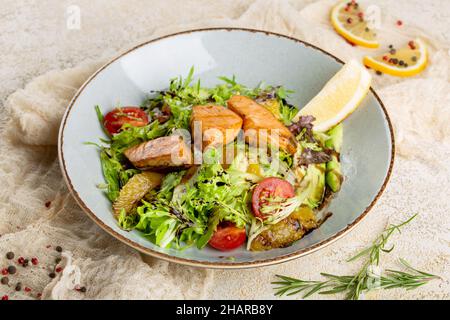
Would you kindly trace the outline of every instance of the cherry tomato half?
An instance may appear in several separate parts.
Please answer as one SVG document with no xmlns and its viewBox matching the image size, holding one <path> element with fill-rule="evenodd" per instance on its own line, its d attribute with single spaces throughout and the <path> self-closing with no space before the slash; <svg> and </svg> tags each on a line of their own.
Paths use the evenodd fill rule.
<svg viewBox="0 0 450 320">
<path fill-rule="evenodd" d="M 234 223 L 225 221 L 220 223 L 217 227 L 215 232 L 209 241 L 209 245 L 218 250 L 222 251 L 226 251 L 234 249 L 242 245 L 246 240 L 246 232 L 245 228 L 237 228 Z"/>
<path fill-rule="evenodd" d="M 278 178 L 274 177 L 270 177 L 263 180 L 254 188 L 252 196 L 252 209 L 254 216 L 262 219 L 266 219 L 269 214 L 265 214 L 261 213 L 260 208 L 266 201 L 267 198 L 272 197 L 290 198 L 295 196 L 295 191 L 292 185 L 288 181 Z"/>
<path fill-rule="evenodd" d="M 147 125 L 149 122 L 147 114 L 143 110 L 138 107 L 120 107 L 122 108 L 117 108 L 110 112 L 105 115 L 104 120 L 104 125 L 110 134 L 114 134 L 119 132 L 121 128 L 124 124 L 129 124 L 138 127 Z"/>
</svg>

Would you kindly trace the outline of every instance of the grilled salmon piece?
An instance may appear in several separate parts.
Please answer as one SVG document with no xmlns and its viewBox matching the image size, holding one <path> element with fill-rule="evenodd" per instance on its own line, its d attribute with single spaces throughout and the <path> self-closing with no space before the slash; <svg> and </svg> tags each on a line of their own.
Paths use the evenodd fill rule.
<svg viewBox="0 0 450 320">
<path fill-rule="evenodd" d="M 237 136 L 242 126 L 243 120 L 234 112 L 222 106 L 214 105 L 198 105 L 193 107 L 192 113 L 190 121 L 191 127 L 191 131 L 194 136 L 194 141 L 198 130 L 195 128 L 201 124 L 201 130 L 203 142 L 202 143 L 204 148 L 208 146 L 215 146 L 232 142 Z"/>
<path fill-rule="evenodd" d="M 266 142 L 274 145 L 278 145 L 287 152 L 294 154 L 296 150 L 296 143 L 295 138 L 289 130 L 267 109 L 248 97 L 236 95 L 230 98 L 227 102 L 228 108 L 235 112 L 244 119 L 243 124 L 243 128 L 246 135 L 247 142 L 252 145 L 256 145 L 258 141 Z"/>
<path fill-rule="evenodd" d="M 132 147 L 124 151 L 125 155 L 136 168 L 143 169 L 163 169 L 189 166 L 192 162 L 192 157 L 191 150 L 180 135 L 171 135 L 173 136 L 160 137 L 140 144 Z"/>
</svg>

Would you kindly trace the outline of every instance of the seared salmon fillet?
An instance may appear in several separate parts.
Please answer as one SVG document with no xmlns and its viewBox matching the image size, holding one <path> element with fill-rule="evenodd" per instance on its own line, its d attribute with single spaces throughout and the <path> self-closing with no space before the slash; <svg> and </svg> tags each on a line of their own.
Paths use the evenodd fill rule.
<svg viewBox="0 0 450 320">
<path fill-rule="evenodd" d="M 125 155 L 136 168 L 143 169 L 160 169 L 169 168 L 184 167 L 192 163 L 192 156 L 190 148 L 186 144 L 181 136 L 177 135 L 173 135 L 171 136 L 161 137 L 148 141 L 132 147 L 124 151 Z"/>
<path fill-rule="evenodd" d="M 201 124 L 201 130 L 203 142 L 202 143 L 204 148 L 208 146 L 216 146 L 222 144 L 227 144 L 233 141 L 237 136 L 243 124 L 242 118 L 232 111 L 222 106 L 214 105 L 198 105 L 193 107 L 190 120 L 191 130 L 194 136 L 200 132 L 195 128 Z"/>
<path fill-rule="evenodd" d="M 271 112 L 250 98 L 244 96 L 234 95 L 227 102 L 228 108 L 235 112 L 244 119 L 243 128 L 246 135 L 247 143 L 254 145 L 257 143 L 258 139 L 276 145 L 278 140 L 281 148 L 290 153 L 294 154 L 296 150 L 296 143 L 295 138 L 292 134 L 289 129 L 284 126 Z M 257 136 L 246 134 L 252 129 Z"/>
</svg>

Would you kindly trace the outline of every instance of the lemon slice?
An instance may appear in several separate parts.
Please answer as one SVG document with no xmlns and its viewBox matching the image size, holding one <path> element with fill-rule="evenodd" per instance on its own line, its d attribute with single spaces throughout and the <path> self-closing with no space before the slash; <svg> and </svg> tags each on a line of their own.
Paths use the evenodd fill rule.
<svg viewBox="0 0 450 320">
<path fill-rule="evenodd" d="M 427 64 L 427 51 L 426 46 L 420 39 L 416 39 L 408 42 L 408 45 L 397 50 L 393 48 L 390 49 L 389 53 L 375 57 L 365 56 L 363 60 L 365 65 L 377 71 L 396 76 L 407 77 L 415 75 L 424 70 Z"/>
<path fill-rule="evenodd" d="M 365 67 L 355 60 L 352 60 L 347 63 L 330 79 L 319 93 L 303 108 L 296 115 L 292 121 L 297 122 L 300 116 L 312 115 L 317 119 L 313 122 L 315 131 L 326 131 L 342 121 L 356 109 L 369 90 L 372 77 Z"/>
<path fill-rule="evenodd" d="M 364 13 L 357 2 L 353 1 L 349 2 L 345 1 L 337 4 L 331 11 L 331 22 L 337 33 L 343 37 L 348 41 L 354 44 L 370 48 L 376 48 L 380 46 L 376 38 L 376 33 L 369 27 L 367 22 L 364 18 Z"/>
</svg>

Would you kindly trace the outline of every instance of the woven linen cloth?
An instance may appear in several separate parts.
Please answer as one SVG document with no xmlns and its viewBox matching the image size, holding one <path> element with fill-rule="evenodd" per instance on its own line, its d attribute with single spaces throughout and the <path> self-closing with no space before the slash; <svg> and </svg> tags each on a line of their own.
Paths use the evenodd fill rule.
<svg viewBox="0 0 450 320">
<path fill-rule="evenodd" d="M 242 271 L 198 269 L 174 264 L 142 255 L 107 234 L 85 215 L 72 198 L 62 178 L 57 157 L 57 134 L 62 115 L 75 92 L 92 73 L 114 55 L 140 42 L 170 33 L 194 28 L 227 26 L 252 28 L 277 32 L 304 40 L 329 51 L 345 61 L 375 52 L 350 45 L 333 31 L 328 20 L 329 10 L 336 1 L 286 1 L 266 0 L 229 2 L 225 1 L 161 1 L 157 2 L 137 1 L 77 1 L 81 9 L 83 35 L 68 32 L 63 40 L 47 25 L 49 36 L 41 41 L 49 47 L 42 59 L 36 58 L 31 47 L 39 44 L 23 35 L 13 41 L 29 41 L 31 48 L 19 52 L 5 35 L 16 24 L 38 28 L 29 21 L 39 13 L 41 21 L 54 21 L 47 15 L 50 7 L 62 12 L 70 2 L 43 1 L 42 10 L 8 0 L 11 5 L 5 7 L 5 18 L 0 22 L 2 47 L 11 49 L 0 57 L 0 75 L 4 83 L 1 98 L 1 112 L 0 167 L 0 268 L 13 264 L 4 257 L 6 252 L 13 251 L 17 257 L 38 258 L 39 263 L 25 268 L 18 266 L 18 273 L 9 276 L 10 285 L 0 285 L 0 296 L 8 295 L 10 299 L 186 299 L 209 298 L 274 298 L 270 283 L 276 273 L 317 280 L 320 272 L 348 274 L 357 270 L 359 263 L 348 264 L 344 261 L 355 251 L 369 244 L 388 223 L 403 220 L 416 212 L 420 215 L 399 235 L 395 235 L 396 246 L 393 252 L 382 259 L 382 267 L 395 266 L 397 256 L 405 257 L 416 267 L 439 275 L 443 278 L 414 291 L 392 290 L 369 293 L 365 298 L 450 298 L 449 203 L 450 168 L 448 163 L 450 136 L 450 73 L 448 16 L 449 4 L 445 1 L 377 1 L 384 16 L 379 34 L 385 49 L 390 42 L 398 45 L 419 36 L 427 43 L 430 55 L 430 66 L 418 76 L 405 79 L 374 75 L 373 85 L 383 101 L 394 124 L 397 147 L 397 157 L 391 179 L 383 195 L 367 217 L 357 228 L 339 241 L 303 258 L 280 265 Z M 72 58 L 69 68 L 59 68 L 43 73 L 52 65 L 47 62 L 68 52 Z M 22 65 L 31 67 L 30 76 L 20 78 L 28 83 L 21 88 L 23 82 L 15 77 L 15 69 Z M 118 27 L 116 22 L 135 18 L 136 24 Z M 76 40 L 86 39 L 86 32 L 91 35 L 84 48 L 76 45 Z M 32 290 L 14 291 L 17 282 Z M 434 19 L 436 28 L 428 30 L 428 19 Z M 62 40 L 61 53 L 51 46 Z M 55 259 L 60 257 L 62 270 L 57 271 Z M 394 23 L 401 17 L 404 23 L 401 28 Z M 62 246 L 62 253 L 55 250 L 56 246 Z M 86 293 L 75 289 L 85 286 Z M 55 271 L 55 278 L 48 276 Z"/>
</svg>

